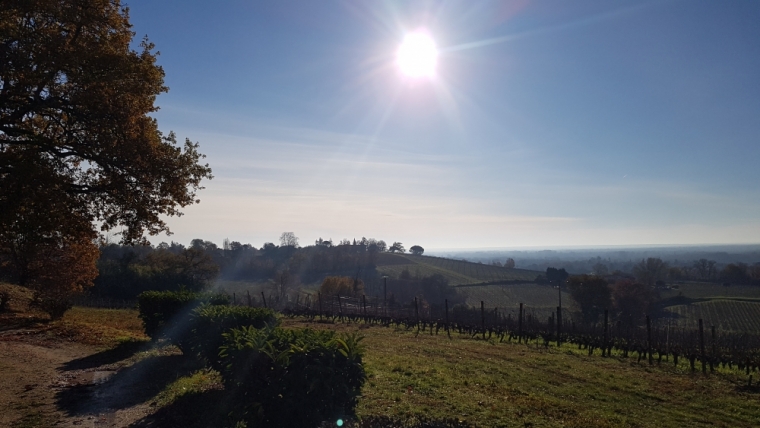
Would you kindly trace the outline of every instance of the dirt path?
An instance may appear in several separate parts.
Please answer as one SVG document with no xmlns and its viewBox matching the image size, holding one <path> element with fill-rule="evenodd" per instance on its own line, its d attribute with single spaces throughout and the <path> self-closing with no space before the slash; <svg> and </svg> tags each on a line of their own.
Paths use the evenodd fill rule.
<svg viewBox="0 0 760 428">
<path fill-rule="evenodd" d="M 64 426 L 99 427 L 126 427 L 152 413 L 149 398 L 150 388 L 145 392 L 146 380 L 155 375 L 146 364 L 136 363 L 127 359 L 137 349 L 121 349 L 102 351 L 95 347 L 47 338 L 34 331 L 5 331 L 0 336 L 0 427 L 41 427 Z"/>
</svg>

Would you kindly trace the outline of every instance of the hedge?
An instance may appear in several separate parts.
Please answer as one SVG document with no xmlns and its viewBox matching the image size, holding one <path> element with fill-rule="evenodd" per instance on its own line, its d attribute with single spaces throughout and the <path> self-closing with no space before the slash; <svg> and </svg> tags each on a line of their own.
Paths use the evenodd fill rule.
<svg viewBox="0 0 760 428">
<path fill-rule="evenodd" d="M 224 341 L 223 334 L 230 329 L 250 326 L 257 329 L 277 327 L 279 320 L 273 310 L 265 308 L 256 308 L 236 306 L 202 305 L 193 311 L 190 318 L 191 334 L 188 341 L 190 349 L 193 354 L 205 359 L 213 368 L 220 369 L 219 350 Z"/>
<path fill-rule="evenodd" d="M 201 293 L 186 291 L 147 291 L 138 295 L 139 316 L 142 320 L 145 332 L 153 340 L 164 338 L 169 340 L 185 352 L 189 348 L 186 344 L 190 329 L 190 315 L 193 309 L 201 305 L 229 305 L 229 297 L 223 294 Z"/>
<path fill-rule="evenodd" d="M 354 334 L 338 335 L 331 331 L 264 329 L 242 327 L 223 334 L 225 339 L 220 353 L 223 369 L 221 373 L 227 390 L 232 391 L 236 407 L 249 426 L 316 427 L 322 422 L 353 415 L 362 386 L 367 378 L 362 362 L 363 349 L 360 345 L 361 337 Z"/>
</svg>

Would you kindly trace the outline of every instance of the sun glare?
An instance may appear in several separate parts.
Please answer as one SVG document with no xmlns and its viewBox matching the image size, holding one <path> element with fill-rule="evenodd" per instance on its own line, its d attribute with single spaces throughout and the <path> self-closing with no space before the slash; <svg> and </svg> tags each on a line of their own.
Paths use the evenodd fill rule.
<svg viewBox="0 0 760 428">
<path fill-rule="evenodd" d="M 396 54 L 396 62 L 402 74 L 413 78 L 434 77 L 436 68 L 438 52 L 435 42 L 430 35 L 423 31 L 419 31 L 406 35 Z"/>
</svg>

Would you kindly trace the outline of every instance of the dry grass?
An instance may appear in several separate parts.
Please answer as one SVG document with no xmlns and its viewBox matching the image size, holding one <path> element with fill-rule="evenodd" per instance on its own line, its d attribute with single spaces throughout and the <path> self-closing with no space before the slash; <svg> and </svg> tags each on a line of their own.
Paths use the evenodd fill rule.
<svg viewBox="0 0 760 428">
<path fill-rule="evenodd" d="M 38 337 L 52 341 L 58 340 L 71 341 L 89 345 L 108 347 L 113 347 L 124 341 L 141 341 L 148 340 L 143 331 L 142 323 L 138 316 L 138 310 L 121 310 L 75 307 L 65 313 L 64 318 L 51 322 L 48 315 L 29 305 L 34 294 L 31 290 L 14 285 L 2 283 L 0 287 L 0 292 L 7 292 L 11 297 L 9 310 L 4 313 L 0 314 L 0 330 L 9 330 L 19 328 L 29 329 L 36 333 Z"/>
<path fill-rule="evenodd" d="M 64 339 L 90 345 L 112 347 L 124 341 L 145 341 L 149 339 L 144 333 L 142 323 L 138 316 L 138 311 L 131 309 L 105 309 L 74 307 L 66 313 L 62 319 L 49 324 L 48 333 Z"/>
</svg>

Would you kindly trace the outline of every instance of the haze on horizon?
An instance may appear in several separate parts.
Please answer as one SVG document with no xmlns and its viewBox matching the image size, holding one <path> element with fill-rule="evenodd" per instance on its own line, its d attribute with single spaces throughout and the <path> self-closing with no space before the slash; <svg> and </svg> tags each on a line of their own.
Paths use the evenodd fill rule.
<svg viewBox="0 0 760 428">
<path fill-rule="evenodd" d="M 202 203 L 186 208 L 184 216 L 167 220 L 175 235 L 151 237 L 151 242 L 231 239 L 258 246 L 292 230 L 305 246 L 317 239 L 374 238 L 432 249 L 636 245 L 731 244 L 760 242 L 760 120 L 760 3 L 748 1 L 582 2 L 440 2 L 254 2 L 148 1 L 128 1 L 137 41 L 145 34 L 156 44 L 170 91 L 157 100 L 159 128 L 199 142 L 215 177 L 199 195 Z M 395 56 L 404 38 L 417 30 L 429 34 L 438 50 L 434 71 L 414 78 L 400 72 Z"/>
</svg>

